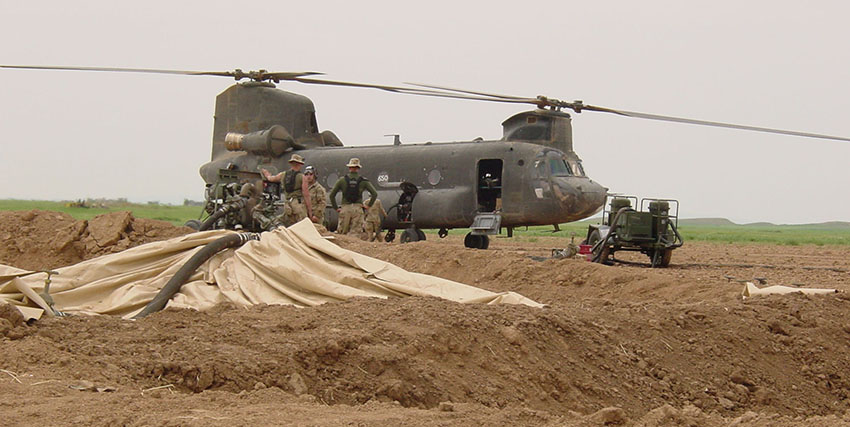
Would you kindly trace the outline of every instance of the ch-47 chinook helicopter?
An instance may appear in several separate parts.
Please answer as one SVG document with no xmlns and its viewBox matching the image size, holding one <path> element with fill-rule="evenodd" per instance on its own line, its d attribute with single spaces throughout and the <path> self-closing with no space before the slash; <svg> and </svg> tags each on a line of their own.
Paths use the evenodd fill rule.
<svg viewBox="0 0 850 427">
<path fill-rule="evenodd" d="M 208 213 L 212 215 L 225 203 L 229 185 L 231 196 L 237 196 L 236 185 L 259 178 L 259 171 L 264 168 L 274 173 L 287 169 L 289 154 L 295 150 L 323 177 L 322 184 L 330 188 L 345 171 L 343 166 L 352 157 L 360 158 L 364 165 L 363 175 L 375 184 L 380 198 L 396 209 L 384 220 L 383 227 L 389 229 L 388 240 L 394 239 L 395 229 L 404 229 L 400 239 L 404 242 L 425 239 L 421 229 L 439 229 L 441 238 L 452 228 L 471 228 L 465 239 L 466 247 L 486 249 L 489 243 L 488 235 L 498 234 L 503 226 L 510 237 L 514 227 L 536 225 L 555 225 L 587 218 L 603 208 L 608 189 L 588 178 L 573 147 L 570 115 L 562 110 L 603 112 L 631 117 L 846 141 L 850 138 L 690 119 L 612 109 L 540 96 L 533 98 L 507 96 L 428 85 L 390 86 L 319 79 L 314 72 L 225 71 L 221 72 L 89 67 L 39 66 L 0 66 L 0 68 L 148 73 L 231 77 L 239 81 L 217 96 L 212 144 L 211 161 L 201 166 L 200 173 L 207 185 Z M 503 122 L 503 138 L 491 141 L 479 140 L 439 143 L 403 144 L 396 138 L 394 145 L 374 146 L 345 146 L 331 131 L 319 131 L 314 105 L 307 97 L 277 89 L 274 84 L 283 81 L 349 87 L 369 88 L 405 94 L 535 105 L 536 109 L 515 114 Z M 326 214 L 331 230 L 336 226 L 336 212 L 328 208 Z M 227 226 L 239 221 L 222 221 L 219 225 Z"/>
</svg>

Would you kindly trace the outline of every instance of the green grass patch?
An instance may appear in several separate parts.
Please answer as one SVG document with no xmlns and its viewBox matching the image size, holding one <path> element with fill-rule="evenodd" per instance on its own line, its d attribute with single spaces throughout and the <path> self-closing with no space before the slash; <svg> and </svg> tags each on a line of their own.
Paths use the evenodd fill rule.
<svg viewBox="0 0 850 427">
<path fill-rule="evenodd" d="M 794 246 L 805 245 L 850 245 L 850 229 L 838 226 L 833 228 L 826 227 L 816 224 L 814 225 L 753 225 L 711 226 L 681 226 L 680 232 L 685 240 L 700 241 L 773 244 Z"/>
<path fill-rule="evenodd" d="M 0 201 L 0 210 L 5 211 L 13 210 L 18 211 L 26 211 L 36 209 L 50 211 L 64 212 L 76 219 L 88 220 L 98 215 L 111 212 L 129 211 L 137 218 L 155 219 L 169 222 L 175 225 L 183 225 L 188 219 L 198 219 L 203 207 L 195 206 L 122 203 L 108 204 L 103 207 L 74 207 L 65 202 L 28 200 L 18 200 L 9 199 Z"/>
<path fill-rule="evenodd" d="M 714 225 L 680 225 L 679 230 L 685 241 L 701 241 L 725 243 L 739 243 L 770 244 L 794 246 L 805 245 L 850 245 L 850 228 L 843 223 L 825 224 L 791 225 L 767 225 L 763 224 L 749 225 L 722 224 Z M 553 226 L 537 226 L 516 228 L 513 235 L 517 240 L 532 242 L 537 241 L 539 237 L 547 236 L 558 237 L 567 240 L 571 238 L 571 233 L 575 233 L 575 239 L 577 243 L 585 238 L 589 225 L 598 223 L 598 221 L 582 221 L 559 225 L 560 231 L 554 232 Z M 467 233 L 466 229 L 450 230 L 450 234 L 463 235 Z M 503 228 L 502 235 L 504 236 L 506 232 Z"/>
<path fill-rule="evenodd" d="M 691 241 L 703 241 L 725 243 L 775 244 L 792 246 L 807 245 L 850 245 L 850 225 L 845 222 L 797 225 L 776 225 L 764 223 L 738 225 L 722 219 L 709 220 L 682 220 L 679 230 L 686 242 Z M 6 199 L 0 201 L 0 210 L 16 210 L 23 211 L 35 209 L 63 212 L 77 219 L 89 219 L 104 213 L 120 211 L 130 211 L 135 217 L 162 220 L 177 225 L 183 225 L 188 219 L 198 219 L 203 208 L 198 206 L 121 203 L 109 204 L 104 207 L 91 207 L 87 208 L 67 206 L 66 202 Z M 598 223 L 597 219 L 559 225 L 560 231 L 554 232 L 553 226 L 542 226 L 522 227 L 514 229 L 514 237 L 520 241 L 535 242 L 546 236 L 569 239 L 574 232 L 576 242 L 580 242 L 587 234 L 588 225 Z M 468 229 L 455 229 L 448 232 L 454 235 L 466 235 Z M 436 230 L 426 230 L 426 233 L 436 235 Z M 506 235 L 506 230 L 502 229 L 502 235 Z"/>
</svg>

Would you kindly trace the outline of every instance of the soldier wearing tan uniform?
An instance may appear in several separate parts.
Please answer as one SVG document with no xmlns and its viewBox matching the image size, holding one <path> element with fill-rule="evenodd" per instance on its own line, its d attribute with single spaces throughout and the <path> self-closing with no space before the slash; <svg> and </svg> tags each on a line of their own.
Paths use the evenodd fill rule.
<svg viewBox="0 0 850 427">
<path fill-rule="evenodd" d="M 377 197 L 377 192 L 373 185 L 365 178 L 358 175 L 361 166 L 359 158 L 351 158 L 347 166 L 350 172 L 338 180 L 335 184 L 329 196 L 332 207 L 340 213 L 337 232 L 341 234 L 356 234 L 365 239 L 363 227 L 364 208 L 368 208 L 373 205 Z M 342 192 L 342 207 L 338 209 L 335 197 L 338 192 Z M 363 203 L 363 191 L 369 191 L 371 198 L 367 204 Z"/>
<path fill-rule="evenodd" d="M 372 206 L 366 210 L 365 222 L 364 226 L 367 240 L 372 241 L 380 241 L 381 239 L 382 230 L 381 226 L 383 218 L 387 216 L 387 214 L 383 207 L 380 199 L 376 199 Z"/>
<path fill-rule="evenodd" d="M 289 161 L 290 170 L 272 175 L 265 169 L 261 170 L 262 174 L 267 181 L 272 182 L 281 182 L 283 187 L 285 204 L 285 212 L 286 216 L 283 223 L 288 226 L 308 217 L 312 219 L 313 215 L 308 185 L 302 174 L 301 169 L 304 165 L 304 161 L 303 157 L 293 153 Z"/>
<path fill-rule="evenodd" d="M 325 189 L 317 180 L 314 168 L 311 166 L 307 166 L 304 171 L 304 175 L 308 183 L 309 195 L 313 212 L 312 221 L 317 224 L 324 225 L 324 211 L 327 204 L 327 193 Z"/>
</svg>

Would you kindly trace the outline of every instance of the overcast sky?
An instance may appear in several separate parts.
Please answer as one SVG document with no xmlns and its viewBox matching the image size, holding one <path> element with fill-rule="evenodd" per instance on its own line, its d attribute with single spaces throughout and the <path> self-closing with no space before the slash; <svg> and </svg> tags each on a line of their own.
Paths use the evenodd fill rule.
<svg viewBox="0 0 850 427">
<path fill-rule="evenodd" d="M 322 71 L 328 78 L 387 84 L 419 82 L 520 96 L 541 95 L 621 109 L 850 137 L 850 48 L 850 3 L 843 1 L 634 1 L 472 2 L 450 1 L 407 2 L 251 2 L 217 1 L 0 1 L 0 64 L 97 66 L 191 70 L 227 70 Z M 0 130 L 2 137 L 0 198 L 55 200 L 100 197 L 173 203 L 204 198 L 198 167 L 209 159 L 215 97 L 233 82 L 219 77 L 0 70 Z M 811 223 L 833 220 L 850 221 L 850 143 L 625 118 L 603 113 L 573 114 L 575 148 L 590 176 L 615 192 L 680 199 L 682 217 L 725 217 L 737 222 Z M 392 143 L 384 134 L 399 133 L 405 142 L 500 139 L 502 120 L 525 108 L 517 105 L 419 97 L 368 90 L 285 83 L 278 87 L 308 96 L 315 102 L 320 129 L 331 129 L 349 146 Z"/>
</svg>

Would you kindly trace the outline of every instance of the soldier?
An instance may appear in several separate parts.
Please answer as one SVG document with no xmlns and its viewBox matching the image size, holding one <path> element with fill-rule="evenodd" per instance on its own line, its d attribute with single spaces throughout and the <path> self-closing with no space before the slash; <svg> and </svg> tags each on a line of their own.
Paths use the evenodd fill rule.
<svg viewBox="0 0 850 427">
<path fill-rule="evenodd" d="M 387 215 L 387 214 L 383 207 L 380 199 L 376 199 L 373 205 L 367 209 L 365 221 L 365 231 L 368 241 L 381 241 L 381 227 L 382 221 Z"/>
<path fill-rule="evenodd" d="M 313 215 L 311 219 L 315 224 L 324 225 L 324 211 L 327 204 L 327 193 L 325 189 L 317 180 L 315 170 L 312 166 L 305 166 L 304 175 L 307 179 L 310 199 L 313 210 Z"/>
<path fill-rule="evenodd" d="M 363 209 L 371 207 L 374 203 L 377 197 L 377 192 L 373 185 L 366 178 L 359 176 L 359 171 L 361 167 L 359 158 L 351 158 L 348 164 L 346 165 L 349 169 L 349 173 L 338 180 L 335 184 L 329 196 L 333 208 L 340 213 L 339 217 L 338 232 L 341 234 L 358 233 L 365 241 L 365 236 L 363 232 Z M 370 201 L 364 206 L 362 196 L 364 191 L 368 191 L 371 195 Z M 342 209 L 338 208 L 335 197 L 342 190 Z"/>
<path fill-rule="evenodd" d="M 307 180 L 304 179 L 301 170 L 304 164 L 304 157 L 293 153 L 289 161 L 290 170 L 272 175 L 264 168 L 261 171 L 265 179 L 270 182 L 281 182 L 283 185 L 284 196 L 287 212 L 286 225 L 291 225 L 307 217 L 313 218 L 313 214 Z"/>
</svg>

